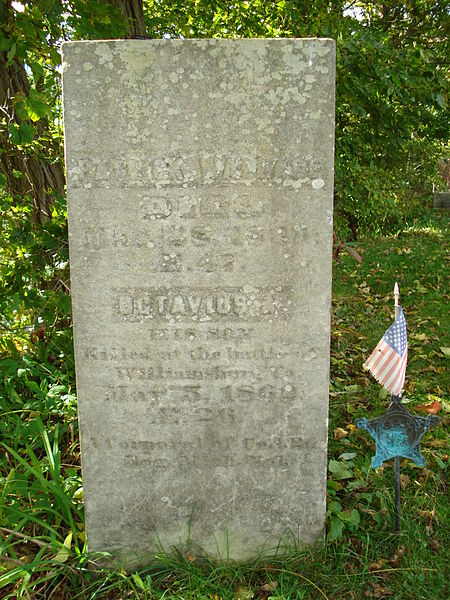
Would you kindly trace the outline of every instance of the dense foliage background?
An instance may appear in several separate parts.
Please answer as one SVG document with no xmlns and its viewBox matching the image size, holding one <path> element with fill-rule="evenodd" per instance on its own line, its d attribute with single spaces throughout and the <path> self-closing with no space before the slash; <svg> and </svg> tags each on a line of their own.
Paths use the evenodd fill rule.
<svg viewBox="0 0 450 600">
<path fill-rule="evenodd" d="M 389 267 L 399 272 L 411 267 L 402 289 L 411 297 L 409 311 L 428 287 L 428 308 L 417 314 L 417 328 L 424 328 L 422 344 L 434 344 L 432 356 L 417 363 L 428 374 L 408 392 L 417 403 L 443 400 L 443 376 L 439 343 L 444 286 L 442 248 L 444 226 L 441 222 L 423 226 L 433 187 L 446 189 L 440 173 L 448 152 L 449 132 L 447 106 L 449 49 L 446 34 L 449 18 L 447 3 L 429 0 L 387 1 L 265 0 L 40 0 L 17 2 L 0 0 L 0 404 L 2 415 L 0 423 L 0 554 L 8 557 L 0 566 L 0 587 L 8 584 L 18 597 L 42 586 L 44 598 L 56 563 L 65 565 L 74 552 L 83 568 L 84 527 L 74 384 L 62 131 L 60 46 L 64 40 L 103 39 L 122 37 L 333 37 L 337 43 L 335 233 L 363 252 L 363 269 L 356 274 L 354 261 L 336 266 L 334 337 L 332 360 L 332 398 L 346 398 L 348 413 L 331 409 L 336 428 L 358 412 L 358 389 L 368 385 L 358 380 L 363 352 L 378 340 L 346 342 L 352 319 L 369 319 L 392 285 Z M 365 497 L 367 514 L 374 513 L 371 525 L 381 527 L 385 499 L 361 484 L 368 474 L 348 458 L 339 460 L 330 486 L 329 536 L 332 540 L 357 531 L 365 510 L 356 507 L 355 492 Z M 439 475 L 427 475 L 428 494 L 442 492 Z M 433 532 L 433 503 L 430 499 L 419 509 L 428 514 L 425 526 Z M 381 245 L 361 240 L 366 235 L 388 236 Z M 423 246 L 417 242 L 415 220 L 422 221 Z M 442 452 L 437 453 L 433 464 L 438 471 L 445 466 Z M 126 584 L 140 591 L 146 582 L 139 578 Z M 359 541 L 348 547 L 348 555 L 355 558 Z M 42 583 L 36 575 L 42 564 Z M 356 312 L 346 312 L 348 302 Z"/>
</svg>

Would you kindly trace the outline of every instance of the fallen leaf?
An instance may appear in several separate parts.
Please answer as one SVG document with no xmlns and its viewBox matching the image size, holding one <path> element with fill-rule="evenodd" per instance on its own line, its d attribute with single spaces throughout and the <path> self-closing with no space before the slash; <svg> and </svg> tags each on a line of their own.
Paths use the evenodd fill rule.
<svg viewBox="0 0 450 600">
<path fill-rule="evenodd" d="M 272 581 L 265 584 L 260 587 L 260 591 L 265 592 L 273 592 L 278 586 L 278 581 Z"/>
<path fill-rule="evenodd" d="M 441 352 L 443 353 L 446 358 L 450 358 L 450 348 L 446 347 L 440 347 Z"/>
<path fill-rule="evenodd" d="M 234 594 L 234 596 L 235 600 L 250 600 L 255 597 L 254 596 L 254 592 L 244 586 L 239 586 L 236 590 Z"/>
<path fill-rule="evenodd" d="M 397 550 L 394 554 L 389 560 L 389 563 L 394 566 L 398 566 L 399 565 L 404 554 L 406 550 L 406 546 L 403 544 L 399 546 Z"/>
<path fill-rule="evenodd" d="M 359 539 L 355 537 L 350 537 L 349 540 L 350 545 L 355 552 L 362 556 L 364 555 L 365 549 L 363 542 Z"/>
<path fill-rule="evenodd" d="M 370 598 L 384 598 L 387 596 L 392 596 L 393 592 L 387 588 L 383 587 L 377 583 L 370 582 L 370 584 L 372 589 L 367 589 L 364 596 Z"/>
<path fill-rule="evenodd" d="M 348 432 L 345 429 L 341 428 L 336 428 L 334 431 L 334 438 L 335 440 L 339 440 L 347 436 L 348 436 Z"/>
<path fill-rule="evenodd" d="M 438 540 L 436 539 L 432 539 L 429 541 L 429 545 L 433 553 L 438 553 L 440 549 L 440 544 Z"/>
<path fill-rule="evenodd" d="M 420 405 L 415 408 L 418 410 L 424 412 L 428 414 L 437 414 L 441 409 L 441 403 L 437 401 L 434 401 L 424 405 Z"/>
<path fill-rule="evenodd" d="M 410 482 L 410 479 L 408 475 L 402 474 L 400 476 L 400 481 L 401 489 L 406 489 Z"/>
<path fill-rule="evenodd" d="M 356 569 L 356 564 L 355 566 L 354 562 L 346 561 L 343 566 L 345 571 L 351 573 L 355 573 Z"/>
<path fill-rule="evenodd" d="M 387 560 L 385 559 L 380 559 L 380 560 L 369 564 L 369 571 L 379 570 L 384 568 L 386 566 Z"/>
<path fill-rule="evenodd" d="M 446 448 L 448 445 L 448 443 L 446 439 L 431 439 L 428 443 L 429 446 L 436 448 Z"/>
</svg>

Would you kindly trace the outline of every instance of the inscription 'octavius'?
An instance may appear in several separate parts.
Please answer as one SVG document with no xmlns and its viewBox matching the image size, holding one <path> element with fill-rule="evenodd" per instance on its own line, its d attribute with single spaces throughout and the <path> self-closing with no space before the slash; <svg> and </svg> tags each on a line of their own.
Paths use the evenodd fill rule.
<svg viewBox="0 0 450 600">
<path fill-rule="evenodd" d="M 286 319 L 292 306 L 291 289 L 282 286 L 274 288 L 264 287 L 242 286 L 244 287 L 199 290 L 178 288 L 114 289 L 114 295 L 113 312 L 119 319 L 130 322 L 164 319 L 173 320 L 192 320 L 207 321 L 226 318 L 237 319 L 263 320 L 268 319 Z"/>
</svg>

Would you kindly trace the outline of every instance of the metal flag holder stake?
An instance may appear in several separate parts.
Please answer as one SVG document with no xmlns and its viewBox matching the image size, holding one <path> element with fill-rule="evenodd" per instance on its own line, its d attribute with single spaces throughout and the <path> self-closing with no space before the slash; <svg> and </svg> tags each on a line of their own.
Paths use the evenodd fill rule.
<svg viewBox="0 0 450 600">
<path fill-rule="evenodd" d="M 357 426 L 368 431 L 375 441 L 376 445 L 376 452 L 371 461 L 372 468 L 380 467 L 385 460 L 394 458 L 395 476 L 395 503 L 396 531 L 400 532 L 400 516 L 401 512 L 400 495 L 401 486 L 400 473 L 400 457 L 412 459 L 417 466 L 424 467 L 426 462 L 420 451 L 420 440 L 428 429 L 437 425 L 440 419 L 434 415 L 423 417 L 411 415 L 402 403 L 401 390 L 404 380 L 404 374 L 406 370 L 407 347 L 406 340 L 406 325 L 402 325 L 404 329 L 404 349 L 401 353 L 401 346 L 400 317 L 404 319 L 402 311 L 398 304 L 399 290 L 396 282 L 394 289 L 395 303 L 395 322 L 385 334 L 371 356 L 365 363 L 365 368 L 369 369 L 376 378 L 391 391 L 392 385 L 399 395 L 392 394 L 392 400 L 385 414 L 379 417 L 369 420 L 361 418 L 356 421 Z M 385 377 L 396 368 L 399 373 L 399 382 L 392 383 L 393 376 Z M 387 344 L 380 348 L 384 339 L 391 345 L 386 349 Z M 378 365 L 384 361 L 388 367 Z M 370 366 L 366 366 L 370 362 Z"/>
</svg>

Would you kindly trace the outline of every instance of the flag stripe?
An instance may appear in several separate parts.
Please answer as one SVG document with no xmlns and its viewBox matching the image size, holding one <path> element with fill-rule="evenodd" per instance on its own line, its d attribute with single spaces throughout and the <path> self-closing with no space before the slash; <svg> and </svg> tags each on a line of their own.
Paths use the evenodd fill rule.
<svg viewBox="0 0 450 600">
<path fill-rule="evenodd" d="M 388 347 L 384 340 L 381 340 L 376 347 L 364 365 L 367 370 L 375 369 L 378 364 L 381 360 L 383 360 L 386 354 Z"/>
<path fill-rule="evenodd" d="M 402 309 L 400 307 L 398 315 L 396 320 L 386 332 L 364 364 L 364 368 L 370 371 L 374 378 L 378 381 L 389 391 L 396 396 L 400 394 L 405 381 L 407 358 L 407 339 L 406 324 Z"/>
<path fill-rule="evenodd" d="M 402 366 L 402 373 L 399 381 L 398 384 L 393 393 L 396 395 L 400 395 L 402 389 L 405 381 L 406 372 L 407 356 L 407 349 L 405 352 L 404 362 Z"/>
<path fill-rule="evenodd" d="M 374 362 L 370 366 L 370 370 L 375 373 L 379 376 L 390 361 L 392 356 L 392 349 L 382 339 L 379 343 L 379 353 Z"/>
<path fill-rule="evenodd" d="M 399 376 L 401 379 L 401 372 L 406 366 L 407 351 L 405 350 L 404 356 L 400 358 L 396 361 L 396 365 L 386 376 L 386 385 L 394 385 L 396 377 Z"/>
<path fill-rule="evenodd" d="M 402 359 L 398 354 L 391 350 L 389 362 L 385 364 L 384 369 L 381 371 L 380 376 L 382 378 L 387 382 L 390 378 L 393 371 L 397 371 L 399 366 L 401 365 Z"/>
</svg>

